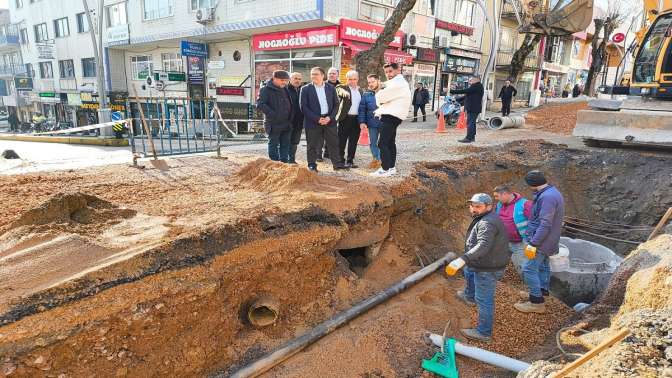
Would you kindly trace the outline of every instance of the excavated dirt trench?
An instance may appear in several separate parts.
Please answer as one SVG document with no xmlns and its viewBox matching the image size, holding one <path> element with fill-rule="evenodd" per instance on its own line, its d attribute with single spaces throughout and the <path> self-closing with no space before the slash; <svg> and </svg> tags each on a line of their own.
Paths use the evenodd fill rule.
<svg viewBox="0 0 672 378">
<path fill-rule="evenodd" d="M 566 196 L 568 215 L 597 221 L 653 225 L 672 202 L 672 158 L 663 156 L 649 156 L 634 152 L 572 150 L 538 141 L 507 145 L 490 151 L 477 151 L 462 160 L 418 164 L 411 178 L 380 184 L 347 183 L 315 177 L 298 168 L 252 162 L 233 175 L 235 183 L 227 187 L 227 206 L 237 206 L 231 193 L 249 191 L 268 205 L 227 223 L 217 222 L 215 210 L 204 227 L 192 227 L 198 216 L 175 213 L 163 218 L 148 204 L 112 198 L 67 176 L 86 193 L 52 197 L 33 209 L 19 213 L 12 222 L 1 226 L 0 259 L 9 263 L 0 267 L 0 366 L 2 374 L 14 376 L 198 376 L 232 372 L 333 315 L 397 281 L 449 251 L 460 252 L 469 218 L 464 201 L 474 192 L 486 192 L 505 182 L 530 195 L 521 178 L 529 169 L 541 168 Z M 275 370 L 268 376 L 419 376 L 420 359 L 430 357 L 432 349 L 421 340 L 425 329 L 439 334 L 449 319 L 451 335 L 474 320 L 474 311 L 454 299 L 453 294 L 462 282 L 437 275 L 345 327 Z M 571 310 L 555 299 L 547 316 L 516 315 L 510 307 L 521 282 L 510 273 L 499 286 L 495 342 L 487 348 L 523 359 L 572 316 Z M 20 256 L 41 256 L 59 269 L 30 270 Z M 249 323 L 250 305 L 263 301 L 259 315 L 273 325 L 259 328 Z M 476 376 L 492 370 L 470 361 L 459 359 L 463 376 Z M 86 264 L 69 270 L 66 257 L 54 257 L 54 251 L 65 248 L 62 243 Z M 60 239 L 63 233 L 89 235 L 80 243 Z M 132 233 L 134 249 L 114 244 Z M 25 274 L 43 278 L 34 285 Z M 611 246 L 622 252 L 629 248 L 619 244 Z"/>
</svg>

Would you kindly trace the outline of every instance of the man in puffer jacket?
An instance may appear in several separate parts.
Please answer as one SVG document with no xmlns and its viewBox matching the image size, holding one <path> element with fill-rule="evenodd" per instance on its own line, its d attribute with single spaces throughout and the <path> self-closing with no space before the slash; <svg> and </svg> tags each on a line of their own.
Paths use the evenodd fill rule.
<svg viewBox="0 0 672 378">
<path fill-rule="evenodd" d="M 408 114 L 412 99 L 412 95 L 408 83 L 401 74 L 401 69 L 397 63 L 390 63 L 383 66 L 388 81 L 384 84 L 384 88 L 376 93 L 376 101 L 378 108 L 374 113 L 381 121 L 380 133 L 378 145 L 380 149 L 382 166 L 378 171 L 371 173 L 372 176 L 379 177 L 389 177 L 396 174 L 396 136 L 397 128 Z"/>
<path fill-rule="evenodd" d="M 368 129 L 370 148 L 373 157 L 373 161 L 369 165 L 369 169 L 376 169 L 381 167 L 380 156 L 380 150 L 378 147 L 380 120 L 374 116 L 374 112 L 377 108 L 375 95 L 380 86 L 380 81 L 378 75 L 374 74 L 371 74 L 367 76 L 368 90 L 364 92 L 362 99 L 359 106 L 358 119 L 361 129 Z"/>
</svg>

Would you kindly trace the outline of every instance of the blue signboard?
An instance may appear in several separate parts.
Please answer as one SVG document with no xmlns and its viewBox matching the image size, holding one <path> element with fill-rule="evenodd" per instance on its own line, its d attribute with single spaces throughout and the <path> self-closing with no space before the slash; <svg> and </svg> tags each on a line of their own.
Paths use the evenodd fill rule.
<svg viewBox="0 0 672 378">
<path fill-rule="evenodd" d="M 122 118 L 122 114 L 120 112 L 116 111 L 115 111 L 111 113 L 111 120 L 114 121 L 120 121 Z"/>
<path fill-rule="evenodd" d="M 207 58 L 207 49 L 205 44 L 198 43 L 187 41 L 181 41 L 181 55 L 188 57 L 196 57 Z"/>
</svg>

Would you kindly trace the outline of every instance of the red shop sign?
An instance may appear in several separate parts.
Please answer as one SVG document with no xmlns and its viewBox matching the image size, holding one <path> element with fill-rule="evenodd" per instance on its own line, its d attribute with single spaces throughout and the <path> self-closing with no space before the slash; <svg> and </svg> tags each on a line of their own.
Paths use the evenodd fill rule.
<svg viewBox="0 0 672 378">
<path fill-rule="evenodd" d="M 217 87 L 216 90 L 216 94 L 222 96 L 245 96 L 245 92 L 244 88 L 240 87 Z"/>
<path fill-rule="evenodd" d="M 372 24 L 356 21 L 345 19 L 341 19 L 340 26 L 340 38 L 343 40 L 350 40 L 363 42 L 373 44 L 382 32 L 385 27 Z M 396 32 L 394 39 L 389 45 L 389 47 L 401 47 L 404 35 L 403 32 Z"/>
<path fill-rule="evenodd" d="M 413 56 L 405 52 L 391 49 L 386 49 L 384 53 L 384 63 L 394 63 L 410 65 L 413 61 Z M 353 56 L 360 52 L 369 50 L 369 46 L 365 46 L 357 44 L 351 43 L 346 43 L 347 48 L 350 49 L 351 53 Z"/>
<path fill-rule="evenodd" d="M 334 46 L 338 45 L 338 26 L 331 26 L 314 29 L 306 29 L 257 35 L 253 37 L 253 47 L 255 51 L 272 50 L 281 50 L 330 46 Z"/>
<path fill-rule="evenodd" d="M 438 51 L 434 49 L 422 48 L 418 48 L 417 51 L 417 56 L 418 60 L 437 62 L 439 61 L 439 55 Z"/>
<path fill-rule="evenodd" d="M 469 36 L 473 35 L 474 29 L 471 27 L 450 22 L 439 20 L 437 18 L 435 26 L 440 29 L 452 31 Z"/>
</svg>

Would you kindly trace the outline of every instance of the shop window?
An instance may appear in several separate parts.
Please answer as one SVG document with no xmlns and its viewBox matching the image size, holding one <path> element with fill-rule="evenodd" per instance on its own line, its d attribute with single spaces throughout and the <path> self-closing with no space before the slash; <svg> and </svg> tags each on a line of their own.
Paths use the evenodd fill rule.
<svg viewBox="0 0 672 378">
<path fill-rule="evenodd" d="M 149 77 L 153 70 L 152 56 L 132 56 L 131 59 L 131 72 L 132 80 L 145 80 Z"/>
<path fill-rule="evenodd" d="M 290 58 L 290 56 L 289 52 L 277 52 L 270 51 L 261 53 L 255 55 L 255 59 L 258 61 L 265 60 L 285 60 Z"/>
<path fill-rule="evenodd" d="M 329 49 L 327 50 L 306 50 L 308 51 L 301 50 L 297 50 L 292 52 L 292 58 L 297 59 L 305 58 L 303 59 L 312 58 L 321 58 L 326 57 L 331 58 L 333 52 Z"/>
<path fill-rule="evenodd" d="M 39 63 L 41 78 L 45 79 L 52 78 L 53 78 L 53 72 L 52 63 L 50 62 L 41 62 Z"/>
<path fill-rule="evenodd" d="M 391 13 L 391 9 L 382 5 L 373 4 L 364 2 L 360 4 L 359 14 L 359 18 L 363 20 L 373 22 L 373 23 L 384 24 Z"/>
<path fill-rule="evenodd" d="M 475 3 L 470 0 L 459 0 L 455 2 L 455 21 L 460 24 L 468 26 L 474 26 L 474 21 Z"/>
<path fill-rule="evenodd" d="M 59 19 L 54 20 L 54 30 L 56 38 L 59 38 L 69 36 L 70 34 L 68 18 L 64 17 Z"/>
<path fill-rule="evenodd" d="M 73 60 L 60 60 L 59 63 L 59 68 L 60 78 L 74 78 L 75 76 L 75 72 Z"/>
<path fill-rule="evenodd" d="M 96 74 L 96 69 L 95 58 L 84 58 L 83 60 L 82 58 L 82 63 L 83 77 L 96 77 L 97 73 Z"/>
<path fill-rule="evenodd" d="M 161 53 L 162 61 L 162 67 L 164 71 L 172 71 L 181 72 L 183 71 L 182 56 L 178 53 Z"/>
<path fill-rule="evenodd" d="M 143 16 L 144 20 L 153 20 L 173 16 L 174 12 L 174 0 L 143 0 Z"/>
<path fill-rule="evenodd" d="M 78 13 L 76 16 L 77 27 L 78 33 L 84 33 L 89 31 L 89 26 L 87 18 L 85 13 L 83 11 L 82 13 Z"/>
</svg>

